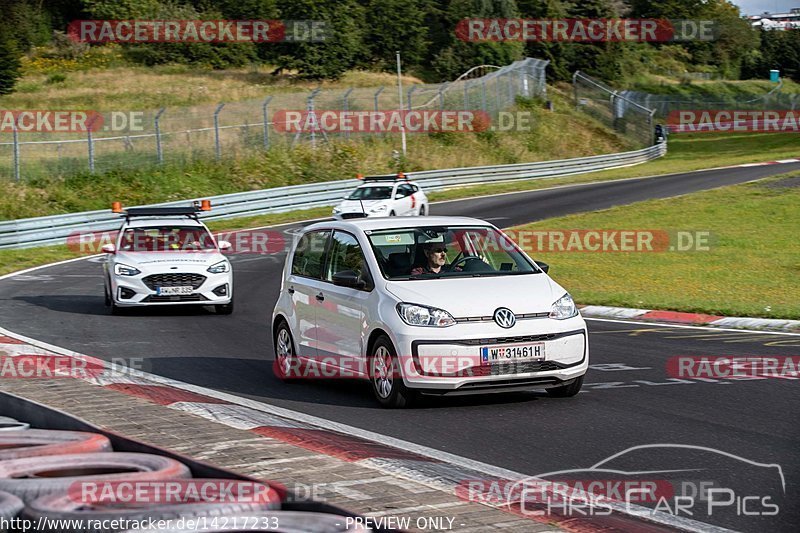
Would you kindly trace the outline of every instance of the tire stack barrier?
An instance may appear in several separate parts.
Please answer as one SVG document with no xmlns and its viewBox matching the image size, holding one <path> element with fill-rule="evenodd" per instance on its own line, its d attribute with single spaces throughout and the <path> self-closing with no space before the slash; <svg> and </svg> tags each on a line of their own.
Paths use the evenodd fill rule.
<svg viewBox="0 0 800 533">
<path fill-rule="evenodd" d="M 147 531 L 171 532 L 186 531 L 274 531 L 319 533 L 365 530 L 348 526 L 345 516 L 323 512 L 282 509 L 287 492 L 281 485 L 264 482 L 243 482 L 238 480 L 193 478 L 191 469 L 175 458 L 148 453 L 113 451 L 110 438 L 94 432 L 30 429 L 30 424 L 8 417 L 0 417 L 0 518 L 6 521 L 16 518 L 33 521 L 43 527 L 36 530 L 66 533 L 117 533 L 124 527 L 96 529 L 93 523 L 144 524 L 149 520 L 167 521 L 168 528 L 128 530 L 143 533 Z M 106 500 L 103 495 L 93 500 L 82 500 L 80 489 L 87 486 L 111 488 L 122 486 L 136 488 L 126 494 L 139 496 L 138 488 L 155 485 L 170 488 L 173 501 L 127 500 Z M 226 487 L 241 482 L 257 489 L 260 498 L 238 501 L 225 500 Z M 195 527 L 186 530 L 186 520 L 195 519 Z M 211 487 L 210 491 L 197 492 L 197 486 Z M 206 524 L 201 530 L 196 524 Z"/>
</svg>

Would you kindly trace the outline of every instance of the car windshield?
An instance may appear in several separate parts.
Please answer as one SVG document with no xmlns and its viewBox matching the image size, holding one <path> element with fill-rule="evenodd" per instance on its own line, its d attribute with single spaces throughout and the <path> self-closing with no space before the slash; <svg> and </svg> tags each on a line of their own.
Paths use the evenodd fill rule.
<svg viewBox="0 0 800 533">
<path fill-rule="evenodd" d="M 391 197 L 393 187 L 387 186 L 371 186 L 369 187 L 359 187 L 347 198 L 351 200 L 381 200 L 390 199 Z"/>
<path fill-rule="evenodd" d="M 459 277 L 497 276 L 541 273 L 540 269 L 521 253 L 515 243 L 495 228 L 486 226 L 474 226 L 442 227 L 425 227 L 367 231 L 368 236 L 384 277 L 391 280 L 411 280 Z"/>
<path fill-rule="evenodd" d="M 177 226 L 168 225 L 164 226 L 154 226 L 131 228 L 126 229 L 121 237 L 119 249 L 123 251 L 145 252 L 162 251 L 170 252 L 179 251 L 192 251 L 215 250 L 216 248 L 212 235 L 204 227 L 192 226 Z"/>
</svg>

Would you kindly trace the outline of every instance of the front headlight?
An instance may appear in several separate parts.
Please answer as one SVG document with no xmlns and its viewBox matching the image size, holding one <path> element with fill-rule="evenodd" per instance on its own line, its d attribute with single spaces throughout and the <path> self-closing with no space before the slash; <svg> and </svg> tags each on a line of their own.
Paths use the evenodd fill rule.
<svg viewBox="0 0 800 533">
<path fill-rule="evenodd" d="M 337 206 L 333 208 L 332 212 L 334 215 L 337 214 L 341 213 L 342 210 L 341 206 Z"/>
<path fill-rule="evenodd" d="M 372 213 L 376 213 L 380 212 L 385 211 L 389 208 L 387 204 L 381 204 L 370 208 L 369 212 Z"/>
<path fill-rule="evenodd" d="M 397 304 L 397 310 L 401 318 L 406 324 L 414 326 L 446 327 L 456 324 L 455 319 L 446 311 L 441 309 L 414 304 L 404 303 Z"/>
<path fill-rule="evenodd" d="M 229 262 L 223 260 L 209 267 L 207 270 L 210 273 L 216 274 L 228 272 L 229 268 Z"/>
<path fill-rule="evenodd" d="M 119 263 L 115 265 L 114 269 L 115 275 L 130 276 L 135 276 L 141 273 L 141 271 L 134 267 Z"/>
<path fill-rule="evenodd" d="M 578 310 L 571 296 L 567 293 L 558 300 L 552 305 L 549 317 L 555 319 L 561 320 L 571 318 L 578 315 Z"/>
</svg>

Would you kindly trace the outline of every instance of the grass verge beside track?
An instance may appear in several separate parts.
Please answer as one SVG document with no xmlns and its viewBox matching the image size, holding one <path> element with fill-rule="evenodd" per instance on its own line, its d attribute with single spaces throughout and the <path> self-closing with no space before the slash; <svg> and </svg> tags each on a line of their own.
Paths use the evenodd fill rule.
<svg viewBox="0 0 800 533">
<path fill-rule="evenodd" d="M 620 252 L 560 252 L 528 250 L 531 255 L 550 264 L 552 276 L 570 290 L 579 303 L 705 313 L 716 315 L 800 319 L 800 257 L 797 253 L 797 240 L 800 230 L 797 208 L 800 204 L 800 171 L 753 182 L 667 199 L 646 201 L 596 212 L 572 215 L 521 226 L 517 230 L 541 231 L 586 229 L 633 230 L 664 230 L 671 234 L 671 245 L 676 231 L 710 231 L 708 251 Z"/>
</svg>

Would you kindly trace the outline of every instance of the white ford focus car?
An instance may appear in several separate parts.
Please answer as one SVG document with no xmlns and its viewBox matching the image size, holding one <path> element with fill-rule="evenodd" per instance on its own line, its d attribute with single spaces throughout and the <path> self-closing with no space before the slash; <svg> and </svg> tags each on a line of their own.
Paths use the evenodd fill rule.
<svg viewBox="0 0 800 533">
<path fill-rule="evenodd" d="M 128 208 L 124 215 L 125 219 L 118 233 L 116 243 L 103 246 L 102 250 L 107 254 L 104 264 L 105 302 L 113 314 L 118 314 L 121 308 L 152 306 L 185 305 L 213 305 L 218 314 L 230 314 L 233 310 L 233 278 L 231 264 L 221 251 L 232 247 L 228 241 L 217 242 L 207 228 L 197 217 L 198 208 L 193 207 Z"/>
<path fill-rule="evenodd" d="M 423 216 L 429 213 L 428 198 L 418 184 L 407 180 L 402 173 L 395 176 L 379 176 L 362 178 L 365 183 L 358 187 L 333 209 L 332 216 L 336 219 L 344 219 L 395 216 Z"/>
<path fill-rule="evenodd" d="M 409 220 L 388 218 L 322 222 L 305 227 L 286 258 L 280 294 L 272 315 L 276 375 L 283 380 L 323 377 L 369 378 L 377 400 L 385 407 L 405 407 L 418 393 L 450 395 L 545 388 L 552 397 L 573 396 L 580 391 L 588 365 L 588 339 L 586 326 L 569 294 L 546 274 L 548 266 L 534 261 L 495 226 L 476 219 L 456 217 L 428 217 L 416 225 Z"/>
</svg>

